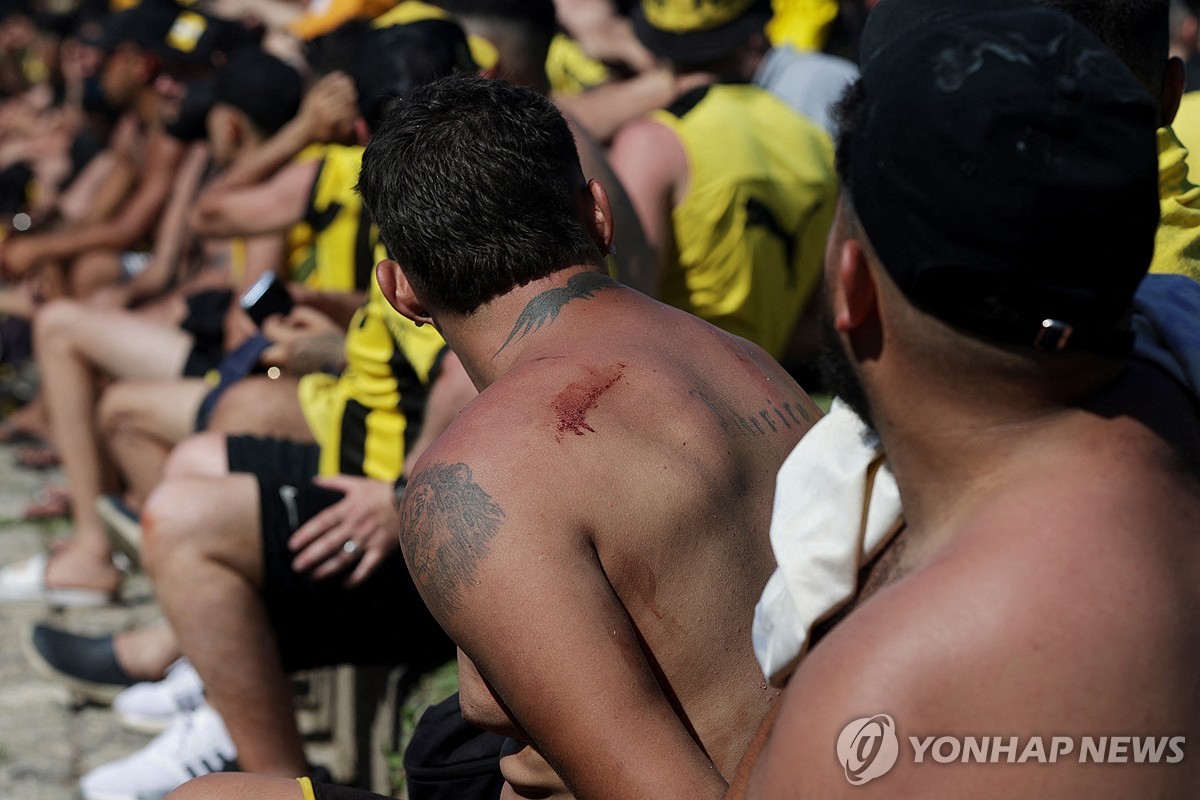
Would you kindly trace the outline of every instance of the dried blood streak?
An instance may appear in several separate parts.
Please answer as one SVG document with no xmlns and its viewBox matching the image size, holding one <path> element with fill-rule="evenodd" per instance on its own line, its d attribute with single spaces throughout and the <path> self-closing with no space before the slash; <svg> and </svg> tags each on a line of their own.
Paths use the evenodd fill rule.
<svg viewBox="0 0 1200 800">
<path fill-rule="evenodd" d="M 556 441 L 561 442 L 564 435 L 571 432 L 581 437 L 586 432 L 595 432 L 587 422 L 587 414 L 597 403 L 600 397 L 611 387 L 623 377 L 624 363 L 619 363 L 604 370 L 592 372 L 593 380 L 570 384 L 559 392 L 553 403 L 556 420 Z"/>
</svg>

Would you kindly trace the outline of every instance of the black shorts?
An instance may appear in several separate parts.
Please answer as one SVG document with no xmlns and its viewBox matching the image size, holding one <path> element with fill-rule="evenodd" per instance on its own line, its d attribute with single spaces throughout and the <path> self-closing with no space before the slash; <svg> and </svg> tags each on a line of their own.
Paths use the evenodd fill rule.
<svg viewBox="0 0 1200 800">
<path fill-rule="evenodd" d="M 251 472 L 258 478 L 263 554 L 263 598 L 286 672 L 339 664 L 407 665 L 419 671 L 445 662 L 454 655 L 453 645 L 429 613 L 415 588 L 399 549 L 395 550 L 362 585 L 349 589 L 343 585 L 348 573 L 317 581 L 292 569 L 294 554 L 287 545 L 290 537 L 300 526 L 339 499 L 340 493 L 311 483 L 317 471 L 317 446 L 251 437 L 229 437 L 228 444 L 230 471 Z"/>
<path fill-rule="evenodd" d="M 234 294 L 227 290 L 207 290 L 190 295 L 186 298 L 188 313 L 180 328 L 193 336 L 193 346 L 184 365 L 183 377 L 202 377 L 219 365 L 224 350 L 224 319 Z"/>
<path fill-rule="evenodd" d="M 318 474 L 320 450 L 319 445 L 275 438 L 248 436 L 226 436 L 228 466 L 229 472 L 252 473 L 259 477 L 273 478 L 290 485 L 298 485 L 311 482 Z"/>
</svg>

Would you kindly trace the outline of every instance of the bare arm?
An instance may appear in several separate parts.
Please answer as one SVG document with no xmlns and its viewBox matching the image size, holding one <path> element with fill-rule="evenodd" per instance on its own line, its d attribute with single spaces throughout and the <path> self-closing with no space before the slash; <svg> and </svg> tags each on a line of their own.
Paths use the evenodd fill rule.
<svg viewBox="0 0 1200 800">
<path fill-rule="evenodd" d="M 654 68 L 654 57 L 637 38 L 628 19 L 619 15 L 612 0 L 556 0 L 555 7 L 558 20 L 590 57 L 607 63 L 622 64 L 635 73 Z"/>
<path fill-rule="evenodd" d="M 297 116 L 264 143 L 236 160 L 224 173 L 209 184 L 198 199 L 192 221 L 194 229 L 202 235 L 228 235 L 218 223 L 231 217 L 228 207 L 232 197 L 241 196 L 252 187 L 263 184 L 305 148 L 314 143 L 341 141 L 351 136 L 357 112 L 356 95 L 352 81 L 344 73 L 332 73 L 316 83 L 305 96 Z"/>
<path fill-rule="evenodd" d="M 554 98 L 557 105 L 591 133 L 600 142 L 608 143 L 622 126 L 670 103 L 676 95 L 673 75 L 667 69 L 651 69 L 626 80 L 607 83 L 575 96 L 559 96 Z"/>
<path fill-rule="evenodd" d="M 309 197 L 321 163 L 314 161 L 292 164 L 280 170 L 268 180 L 260 184 L 224 192 L 218 199 L 197 204 L 191 215 L 191 224 L 197 235 L 217 237 L 248 236 L 281 232 L 302 220 L 308 205 Z"/>
<path fill-rule="evenodd" d="M 623 283 L 651 296 L 655 295 L 657 278 L 656 257 L 649 247 L 639 219 L 622 184 L 613 171 L 602 149 L 587 132 L 572 124 L 572 129 L 576 139 L 582 168 L 588 179 L 596 179 L 605 187 L 614 218 L 615 235 L 614 244 L 616 252 L 614 258 L 617 268 L 617 278 Z"/>
<path fill-rule="evenodd" d="M 610 161 L 614 171 L 624 187 L 640 222 L 655 268 L 655 279 L 652 285 L 657 289 L 658 273 L 673 247 L 671 214 L 677 195 L 682 196 L 686 189 L 687 175 L 687 159 L 682 147 L 674 133 L 664 125 L 644 119 L 629 124 L 619 132 L 610 151 Z M 647 292 L 655 297 L 657 291 Z"/>
<path fill-rule="evenodd" d="M 626 612 L 605 575 L 593 545 L 558 499 L 570 504 L 571 483 L 560 476 L 570 473 L 563 464 L 537 459 L 547 477 L 543 480 L 508 474 L 511 453 L 493 454 L 492 464 L 468 464 L 454 458 L 455 446 L 438 443 L 427 452 L 410 480 L 402 512 L 401 543 L 411 572 L 430 610 L 474 664 L 505 706 L 579 800 L 650 798 L 720 798 L 726 789 L 724 780 L 687 731 L 663 693 Z M 480 449 L 477 440 L 469 450 L 476 459 Z"/>
<path fill-rule="evenodd" d="M 122 288 L 127 292 L 126 303 L 136 302 L 153 296 L 163 291 L 175 273 L 189 235 L 187 224 L 187 216 L 209 161 L 208 147 L 203 141 L 189 146 L 177 175 L 174 188 L 157 230 L 151 261 L 147 268 Z"/>
<path fill-rule="evenodd" d="M 38 261 L 68 258 L 88 250 L 100 249 L 121 250 L 132 246 L 152 229 L 170 192 L 176 170 L 183 153 L 183 145 L 161 132 L 152 135 L 144 174 L 136 189 L 114 218 L 52 233 L 15 238 L 5 250 L 6 266 L 16 274 L 24 274 Z"/>
</svg>

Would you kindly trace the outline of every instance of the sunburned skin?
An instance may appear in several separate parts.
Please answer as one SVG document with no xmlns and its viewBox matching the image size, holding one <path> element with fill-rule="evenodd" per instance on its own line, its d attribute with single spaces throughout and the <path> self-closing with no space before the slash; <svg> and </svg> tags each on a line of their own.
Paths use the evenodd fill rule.
<svg viewBox="0 0 1200 800">
<path fill-rule="evenodd" d="M 625 364 L 619 362 L 601 370 L 589 370 L 593 379 L 570 384 L 559 392 L 552 404 L 555 416 L 556 433 L 555 438 L 560 444 L 567 433 L 572 433 L 580 437 L 586 432 L 596 432 L 587 422 L 587 413 L 596 406 L 601 396 L 624 376 Z"/>
</svg>

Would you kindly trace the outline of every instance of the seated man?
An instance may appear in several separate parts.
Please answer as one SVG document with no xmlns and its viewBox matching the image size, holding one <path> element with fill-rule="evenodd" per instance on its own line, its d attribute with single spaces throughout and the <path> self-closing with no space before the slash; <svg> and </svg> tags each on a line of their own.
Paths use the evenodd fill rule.
<svg viewBox="0 0 1200 800">
<path fill-rule="evenodd" d="M 670 105 L 622 127 L 612 142 L 612 166 L 628 192 L 656 258 L 655 296 L 760 345 L 778 360 L 794 353 L 793 341 L 804 310 L 816 294 L 822 254 L 837 190 L 828 135 L 767 90 L 749 83 L 767 45 L 762 30 L 772 11 L 768 0 L 705 1 L 685 0 L 643 0 L 635 13 L 635 27 L 644 44 L 671 65 L 679 95 Z"/>
<path fill-rule="evenodd" d="M 396 540 L 397 498 L 413 456 L 426 446 L 475 392 L 456 356 L 448 352 L 438 330 L 403 319 L 374 285 L 370 300 L 353 319 L 346 341 L 346 368 L 337 378 L 313 373 L 300 383 L 299 399 L 318 444 L 236 437 L 221 441 L 226 461 L 219 473 L 172 477 L 157 488 L 144 507 L 144 563 L 179 646 L 202 677 L 211 709 L 182 720 L 142 751 L 87 773 L 80 783 L 85 798 L 93 800 L 123 791 L 129 794 L 164 792 L 186 779 L 194 764 L 236 754 L 241 769 L 272 774 L 302 774 L 309 769 L 294 715 L 289 671 L 342 663 L 406 664 L 418 668 L 442 663 L 453 650 L 422 604 L 404 565 Z M 355 69 L 357 82 L 374 90 L 361 93 L 363 119 L 375 126 L 395 94 L 454 71 L 471 69 L 463 32 L 446 20 L 425 20 L 371 32 Z M 373 636 L 373 614 L 380 608 L 394 609 L 399 618 L 396 636 Z M 39 651 L 60 635 L 41 627 L 34 634 Z"/>
<path fill-rule="evenodd" d="M 203 303 L 191 302 L 192 311 L 181 327 L 146 313 L 91 306 L 65 298 L 43 307 L 35 321 L 36 355 L 52 431 L 62 453 L 64 469 L 69 480 L 73 535 L 55 557 L 40 556 L 28 562 L 0 567 L 0 600 L 42 600 L 65 605 L 105 604 L 116 595 L 120 579 L 94 504 L 111 480 L 111 470 L 99 442 L 94 420 L 97 377 L 149 380 L 184 374 L 195 378 L 153 398 L 177 410 L 190 423 L 207 386 L 199 377 L 216 364 L 220 352 L 213 354 L 197 320 L 203 316 Z M 214 120 L 212 149 L 218 165 L 225 167 L 259 148 L 296 115 L 301 99 L 301 79 L 294 69 L 254 49 L 238 51 L 218 76 L 216 95 L 220 101 L 210 114 Z M 189 150 L 187 168 L 165 213 L 154 255 L 155 267 L 167 272 L 183 258 L 184 242 L 190 238 L 185 219 L 208 160 L 203 148 Z M 248 241 L 243 251 L 263 269 L 282 250 L 278 236 Z M 225 263 L 222 271 L 227 282 L 238 265 Z M 274 91 L 248 92 L 247 87 L 270 86 Z M 304 123 L 314 116 L 310 99 Z M 218 308 L 215 317 L 218 323 L 225 309 Z"/>
<path fill-rule="evenodd" d="M 427 451 L 412 472 L 402 511 L 401 546 L 423 599 L 460 647 L 462 707 L 468 720 L 518 740 L 501 764 L 510 792 L 531 797 L 566 788 L 580 798 L 718 798 L 774 695 L 759 676 L 746 630 L 753 602 L 772 565 L 765 533 L 775 470 L 820 412 L 763 349 L 618 284 L 603 272 L 613 233 L 604 189 L 581 174 L 569 128 L 547 99 L 509 84 L 462 77 L 441 81 L 404 98 L 368 147 L 359 186 L 395 259 L 379 267 L 383 291 L 407 317 L 440 329 L 481 392 Z M 302 797 L 302 786 L 247 780 L 200 782 L 177 793 L 181 797 L 227 796 Z M 318 798 L 341 792 L 317 786 Z"/>
<path fill-rule="evenodd" d="M 1019 3 L 993 2 L 986 13 L 889 0 L 869 23 L 863 80 L 845 101 L 837 162 L 845 190 L 830 245 L 826 274 L 840 393 L 878 433 L 904 507 L 906 527 L 881 540 L 847 616 L 813 635 L 817 641 L 795 669 L 745 797 L 1197 797 L 1197 770 L 1183 750 L 1197 734 L 1197 582 L 1200 566 L 1192 522 L 1200 512 L 1200 419 L 1179 375 L 1131 355 L 1134 292 L 1150 265 L 1158 216 L 1154 101 L 1109 50 L 1067 16 Z M 958 168 L 929 169 L 931 151 Z"/>
</svg>

